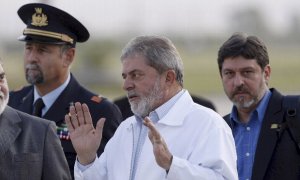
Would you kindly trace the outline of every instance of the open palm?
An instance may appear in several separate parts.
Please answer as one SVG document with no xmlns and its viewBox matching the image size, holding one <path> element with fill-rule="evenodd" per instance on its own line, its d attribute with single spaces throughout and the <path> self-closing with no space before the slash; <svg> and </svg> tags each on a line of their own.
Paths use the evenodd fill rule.
<svg viewBox="0 0 300 180">
<path fill-rule="evenodd" d="M 102 132 L 105 120 L 106 119 L 102 118 L 98 121 L 95 129 L 93 125 L 91 116 L 87 105 L 76 102 L 75 105 L 70 107 L 70 113 L 64 117 L 69 131 L 71 140 L 74 148 L 77 153 L 77 156 L 80 163 L 84 165 L 93 162 L 96 156 L 97 150 L 99 147 L 102 137 Z"/>
</svg>

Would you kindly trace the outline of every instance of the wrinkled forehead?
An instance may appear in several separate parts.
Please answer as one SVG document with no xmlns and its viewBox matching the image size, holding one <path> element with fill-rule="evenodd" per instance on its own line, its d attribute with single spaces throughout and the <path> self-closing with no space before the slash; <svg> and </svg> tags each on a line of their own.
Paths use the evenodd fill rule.
<svg viewBox="0 0 300 180">
<path fill-rule="evenodd" d="M 123 62 L 122 77 L 125 78 L 129 76 L 132 78 L 134 78 L 142 76 L 150 78 L 153 77 L 157 77 L 159 74 L 156 69 L 145 63 L 146 62 L 141 60 L 135 59 L 127 59 L 124 61 Z"/>
<path fill-rule="evenodd" d="M 146 69 L 152 67 L 150 66 L 145 62 L 147 62 L 145 57 L 141 55 L 136 54 L 136 55 L 125 57 L 127 58 L 122 59 L 122 67 L 123 71 L 129 71 L 133 69 Z"/>
<path fill-rule="evenodd" d="M 252 68 L 259 66 L 256 60 L 254 59 L 247 59 L 241 56 L 237 56 L 239 57 L 233 57 L 225 58 L 222 66 L 223 71 L 225 69 L 241 69 L 249 67 L 254 67 Z"/>
</svg>

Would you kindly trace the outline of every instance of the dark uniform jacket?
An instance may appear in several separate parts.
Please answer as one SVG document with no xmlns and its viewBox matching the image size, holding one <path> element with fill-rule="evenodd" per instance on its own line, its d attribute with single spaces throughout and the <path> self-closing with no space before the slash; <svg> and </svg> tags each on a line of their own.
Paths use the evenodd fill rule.
<svg viewBox="0 0 300 180">
<path fill-rule="evenodd" d="M 105 117 L 106 119 L 104 127 L 103 132 L 102 140 L 98 152 L 98 156 L 102 153 L 107 142 L 113 135 L 116 129 L 122 120 L 122 116 L 117 106 L 109 101 L 105 98 L 99 96 L 89 91 L 80 85 L 72 75 L 71 76 L 70 82 L 43 117 L 44 118 L 55 122 L 57 126 L 57 133 L 61 140 L 62 144 L 69 166 L 72 175 L 73 177 L 73 173 L 74 165 L 76 158 L 76 153 L 69 138 L 67 129 L 64 120 L 65 115 L 68 114 L 69 110 L 70 103 L 80 102 L 88 105 L 93 120 L 94 126 L 96 123 L 101 117 Z M 9 105 L 21 111 L 31 114 L 33 110 L 34 90 L 33 86 L 27 86 L 18 91 L 14 91 L 10 92 Z"/>
<path fill-rule="evenodd" d="M 252 180 L 300 180 L 300 153 L 297 148 L 297 144 L 293 140 L 291 135 L 288 129 L 285 125 L 284 110 L 282 104 L 283 96 L 275 89 L 271 89 L 272 95 L 270 98 L 264 117 L 261 128 L 260 133 L 258 140 L 257 145 L 252 173 Z M 232 127 L 232 125 L 229 120 L 231 115 L 226 115 L 224 118 L 228 124 Z"/>
<path fill-rule="evenodd" d="M 7 106 L 4 111 L 0 116 L 0 180 L 55 180 L 53 179 L 61 180 L 67 180 L 71 179 L 69 170 L 59 139 L 56 134 L 55 124 L 53 122 L 38 118 L 16 110 L 8 106 Z"/>
</svg>

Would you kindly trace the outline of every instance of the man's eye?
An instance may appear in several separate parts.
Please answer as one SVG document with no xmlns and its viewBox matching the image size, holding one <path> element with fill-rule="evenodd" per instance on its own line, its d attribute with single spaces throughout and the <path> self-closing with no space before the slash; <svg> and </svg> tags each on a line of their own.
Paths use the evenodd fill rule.
<svg viewBox="0 0 300 180">
<path fill-rule="evenodd" d="M 32 47 L 30 46 L 25 46 L 25 49 L 28 50 L 32 49 Z"/>
<path fill-rule="evenodd" d="M 252 71 L 244 71 L 243 73 L 245 76 L 249 76 L 250 75 L 254 72 Z"/>
<path fill-rule="evenodd" d="M 225 76 L 232 76 L 233 74 L 233 72 L 227 71 L 223 73 Z"/>
<path fill-rule="evenodd" d="M 2 80 L 5 78 L 5 74 L 1 74 L 0 77 L 1 81 Z"/>
<path fill-rule="evenodd" d="M 139 74 L 132 74 L 132 78 L 135 79 L 139 78 L 141 75 Z"/>
<path fill-rule="evenodd" d="M 46 52 L 46 49 L 41 48 L 37 50 L 42 53 L 42 52 Z"/>
</svg>

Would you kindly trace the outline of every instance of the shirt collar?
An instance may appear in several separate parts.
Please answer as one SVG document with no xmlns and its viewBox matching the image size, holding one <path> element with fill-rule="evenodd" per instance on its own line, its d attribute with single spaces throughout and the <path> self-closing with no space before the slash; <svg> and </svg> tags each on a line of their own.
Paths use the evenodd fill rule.
<svg viewBox="0 0 300 180">
<path fill-rule="evenodd" d="M 41 97 L 43 100 L 43 101 L 45 105 L 45 112 L 47 112 L 47 110 L 51 107 L 54 102 L 62 92 L 67 86 L 70 81 L 70 75 L 69 73 L 67 80 L 61 85 L 57 88 L 47 94 L 43 96 L 42 97 L 38 94 L 36 87 L 34 85 L 34 100 L 33 105 L 34 103 L 37 99 Z"/>
<path fill-rule="evenodd" d="M 250 117 L 255 113 L 256 113 L 258 118 L 259 122 L 262 122 L 267 106 L 272 93 L 271 92 L 270 90 L 267 90 L 259 104 L 256 109 L 252 112 L 251 113 Z M 240 120 L 239 122 L 237 114 L 237 110 L 236 106 L 233 106 L 230 116 L 231 123 L 240 123 Z"/>
<path fill-rule="evenodd" d="M 174 96 L 169 100 L 160 106 L 156 109 L 155 108 L 155 112 L 157 113 L 159 119 L 162 119 L 169 111 L 182 95 L 183 93 L 184 95 L 185 90 L 182 90 L 180 91 Z"/>
</svg>

